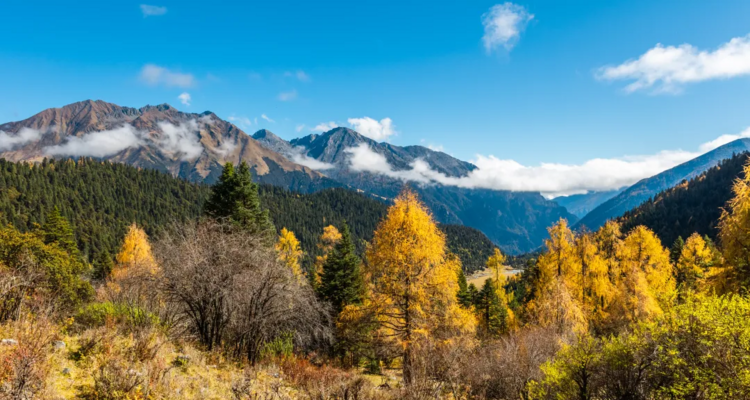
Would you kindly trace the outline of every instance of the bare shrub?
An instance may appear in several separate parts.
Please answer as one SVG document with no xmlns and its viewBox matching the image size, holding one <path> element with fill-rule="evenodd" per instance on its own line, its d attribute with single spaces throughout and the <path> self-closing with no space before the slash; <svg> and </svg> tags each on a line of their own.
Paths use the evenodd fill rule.
<svg viewBox="0 0 750 400">
<path fill-rule="evenodd" d="M 198 339 L 209 351 L 221 346 L 230 354 L 256 362 L 265 343 L 286 332 L 293 332 L 295 345 L 303 349 L 330 337 L 326 312 L 316 299 L 312 290 L 306 282 L 296 279 L 289 268 L 279 263 L 273 250 L 267 247 L 262 236 L 248 233 L 230 225 L 208 219 L 172 227 L 156 244 L 155 253 L 163 275 L 162 288 L 166 299 L 173 307 L 189 333 Z"/>
<path fill-rule="evenodd" d="M 146 382 L 142 373 L 127 367 L 127 365 L 116 359 L 109 359 L 99 367 L 93 377 L 94 385 L 86 386 L 82 386 L 79 390 L 79 398 L 90 400 L 121 400 L 137 398 L 132 395 L 138 392 L 145 382 Z"/>
<path fill-rule="evenodd" d="M 554 356 L 561 346 L 561 339 L 552 328 L 543 328 L 531 326 L 512 333 L 500 339 L 486 343 L 476 349 L 472 357 L 464 363 L 463 374 L 463 381 L 469 386 L 471 397 L 481 399 L 505 399 L 528 398 L 527 388 L 530 381 L 539 379 L 543 376 L 539 367 Z"/>
<path fill-rule="evenodd" d="M 4 345 L 0 349 L 0 400 L 22 400 L 39 398 L 45 388 L 45 383 L 49 369 L 48 355 L 50 351 L 52 342 L 57 336 L 54 326 L 50 321 L 43 317 L 32 319 L 25 319 L 15 322 L 10 330 L 14 335 L 16 344 Z"/>
</svg>

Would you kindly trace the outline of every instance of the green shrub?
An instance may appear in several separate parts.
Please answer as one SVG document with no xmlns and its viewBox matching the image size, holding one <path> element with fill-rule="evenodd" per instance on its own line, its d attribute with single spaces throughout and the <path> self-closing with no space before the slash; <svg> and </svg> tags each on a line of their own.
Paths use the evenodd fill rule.
<svg viewBox="0 0 750 400">
<path fill-rule="evenodd" d="M 140 308 L 124 304 L 106 302 L 101 303 L 93 303 L 79 309 L 74 318 L 76 324 L 84 328 L 90 328 L 104 326 L 109 321 L 121 325 L 125 325 L 133 327 L 145 327 L 154 326 L 159 324 L 159 318 L 153 314 Z"/>
</svg>

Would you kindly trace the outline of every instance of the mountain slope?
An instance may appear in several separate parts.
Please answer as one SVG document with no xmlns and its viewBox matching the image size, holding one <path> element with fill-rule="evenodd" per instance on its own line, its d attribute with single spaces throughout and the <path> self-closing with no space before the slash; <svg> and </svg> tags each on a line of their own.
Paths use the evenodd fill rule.
<svg viewBox="0 0 750 400">
<path fill-rule="evenodd" d="M 207 185 L 188 182 L 151 169 L 141 169 L 120 163 L 102 162 L 91 159 L 74 160 L 47 160 L 37 165 L 0 160 L 0 224 L 9 224 L 24 232 L 35 229 L 36 224 L 43 224 L 48 213 L 56 206 L 71 223 L 81 252 L 88 261 L 97 262 L 102 253 L 115 254 L 129 225 L 135 222 L 153 237 L 169 223 L 191 220 L 201 215 L 203 204 L 211 192 Z M 308 194 L 293 192 L 271 185 L 260 185 L 260 197 L 263 207 L 267 209 L 277 229 L 284 227 L 294 231 L 307 255 L 305 262 L 310 263 L 317 251 L 316 243 L 325 226 L 347 221 L 361 252 L 364 248 L 361 240 L 371 240 L 375 228 L 389 206 L 383 202 L 353 191 L 339 188 L 326 189 Z M 446 232 L 449 249 L 459 255 L 467 272 L 481 268 L 494 247 L 488 238 L 480 232 L 468 227 L 440 226 Z"/>
<path fill-rule="evenodd" d="M 575 226 L 579 228 L 584 226 L 593 231 L 601 226 L 609 219 L 619 217 L 629 210 L 639 205 L 661 191 L 670 188 L 687 179 L 691 179 L 717 164 L 722 160 L 730 158 L 735 154 L 750 150 L 750 139 L 738 139 L 700 156 L 650 178 L 644 179 L 633 185 L 618 195 L 600 205 L 584 217 Z"/>
<path fill-rule="evenodd" d="M 685 239 L 695 232 L 716 239 L 718 232 L 717 226 L 722 209 L 733 196 L 732 189 L 735 180 L 744 177 L 743 167 L 750 159 L 749 153 L 741 153 L 723 161 L 698 176 L 662 192 L 628 212 L 618 219 L 622 223 L 623 231 L 627 231 L 639 225 L 645 225 L 657 234 L 664 244 L 669 245 L 680 235 Z"/>
<path fill-rule="evenodd" d="M 225 162 L 247 161 L 258 181 L 306 191 L 338 185 L 317 172 L 290 161 L 285 157 L 261 145 L 231 123 L 224 121 L 208 111 L 201 114 L 183 113 L 168 105 L 146 106 L 139 109 L 124 107 L 102 101 L 87 100 L 58 108 L 47 109 L 25 120 L 0 125 L 6 139 L 0 142 L 0 157 L 13 161 L 39 161 L 46 157 L 69 157 L 88 156 L 158 170 L 193 181 L 213 182 L 217 179 Z"/>
<path fill-rule="evenodd" d="M 590 193 L 558 197 L 553 199 L 556 203 L 566 208 L 571 213 L 581 218 L 606 201 L 621 193 L 625 188 L 606 191 L 600 191 L 588 192 Z"/>
<path fill-rule="evenodd" d="M 575 223 L 577 218 L 555 203 L 547 200 L 537 193 L 512 192 L 477 189 L 468 189 L 432 184 L 427 185 L 411 184 L 440 223 L 466 225 L 480 230 L 507 253 L 521 253 L 540 247 L 547 234 L 546 228 L 561 218 L 566 218 Z M 326 176 L 350 186 L 389 199 L 395 197 L 404 186 L 404 181 L 384 175 L 350 169 L 352 154 L 347 150 L 365 144 L 373 151 L 383 156 L 394 170 L 408 170 L 416 159 L 424 160 L 433 170 L 452 177 L 464 176 L 476 168 L 473 164 L 456 159 L 444 153 L 417 146 L 400 147 L 386 143 L 379 143 L 347 128 L 336 128 L 320 135 L 316 134 L 293 140 L 288 143 L 288 148 L 300 157 L 305 157 L 327 165 L 322 171 Z M 255 133 L 254 138 L 269 148 L 282 148 L 278 137 L 270 137 L 266 131 Z"/>
</svg>

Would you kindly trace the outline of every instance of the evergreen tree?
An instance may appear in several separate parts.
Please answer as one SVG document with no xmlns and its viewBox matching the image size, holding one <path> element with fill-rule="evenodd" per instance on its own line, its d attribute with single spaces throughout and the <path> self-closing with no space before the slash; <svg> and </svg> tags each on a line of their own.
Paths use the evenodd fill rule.
<svg viewBox="0 0 750 400">
<path fill-rule="evenodd" d="M 457 293 L 457 297 L 459 304 L 465 308 L 469 307 L 473 304 L 473 300 L 472 295 L 469 290 L 469 286 L 466 279 L 465 275 L 462 269 L 458 271 L 458 280 L 459 290 Z"/>
<path fill-rule="evenodd" d="M 670 249 L 670 259 L 673 264 L 677 264 L 681 256 L 683 249 L 685 245 L 685 241 L 683 240 L 682 236 L 677 236 L 679 237 L 675 240 Z"/>
<path fill-rule="evenodd" d="M 97 279 L 106 279 L 110 274 L 114 268 L 113 258 L 110 253 L 106 250 L 99 252 L 95 259 L 93 264 L 94 268 L 94 277 Z"/>
<path fill-rule="evenodd" d="M 479 291 L 475 284 L 474 283 L 470 283 L 467 290 L 468 292 L 468 298 L 470 299 L 471 303 L 472 304 L 476 304 L 479 300 Z"/>
<path fill-rule="evenodd" d="M 319 293 L 322 298 L 330 303 L 333 307 L 335 315 L 338 315 L 345 306 L 358 303 L 362 300 L 363 288 L 362 278 L 360 272 L 360 261 L 355 252 L 348 226 L 345 221 L 341 231 L 341 238 L 336 244 L 324 263 Z"/>
<path fill-rule="evenodd" d="M 45 244 L 50 244 L 54 243 L 67 252 L 76 259 L 80 258 L 80 252 L 77 246 L 73 230 L 66 218 L 62 216 L 58 208 L 56 206 L 47 214 L 45 223 L 40 227 L 39 236 Z"/>
<path fill-rule="evenodd" d="M 480 328 L 486 335 L 493 336 L 497 336 L 507 331 L 508 327 L 508 310 L 501 302 L 496 290 L 495 285 L 492 279 L 487 279 L 477 297 L 477 301 L 475 305 L 480 318 Z"/>
<path fill-rule="evenodd" d="M 252 177 L 249 166 L 243 160 L 235 171 L 233 163 L 227 163 L 217 183 L 213 188 L 212 194 L 204 207 L 206 215 L 218 219 L 227 218 L 234 223 L 251 232 L 263 235 L 272 241 L 275 234 L 275 229 L 270 219 L 268 211 L 262 209 L 258 192 L 258 185 L 252 182 Z"/>
</svg>

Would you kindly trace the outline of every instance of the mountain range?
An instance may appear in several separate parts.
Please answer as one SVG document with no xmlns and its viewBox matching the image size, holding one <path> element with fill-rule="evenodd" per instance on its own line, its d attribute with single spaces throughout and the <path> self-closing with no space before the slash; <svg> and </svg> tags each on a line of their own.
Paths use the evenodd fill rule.
<svg viewBox="0 0 750 400">
<path fill-rule="evenodd" d="M 209 111 L 198 114 L 181 112 L 167 104 L 137 108 L 124 107 L 102 101 L 87 100 L 62 107 L 47 109 L 27 119 L 0 125 L 0 157 L 8 160 L 37 162 L 47 158 L 89 157 L 162 171 L 189 181 L 211 183 L 216 181 L 225 163 L 247 161 L 257 181 L 308 194 L 329 187 L 342 187 L 362 192 L 387 202 L 394 198 L 406 184 L 404 176 L 419 163 L 449 178 L 465 177 L 478 167 L 472 164 L 422 146 L 400 146 L 373 140 L 349 128 L 341 127 L 287 141 L 264 128 L 250 135 Z M 618 217 L 664 190 L 696 176 L 734 154 L 750 150 L 750 139 L 739 139 L 627 188 L 564 197 L 548 200 L 538 193 L 463 188 L 433 183 L 407 183 L 417 192 L 439 222 L 477 228 L 508 254 L 518 254 L 539 248 L 547 236 L 547 228 L 562 217 L 578 228 L 596 229 L 609 219 Z M 357 155 L 354 150 L 364 147 L 377 158 L 388 171 L 363 170 L 354 165 Z"/>
<path fill-rule="evenodd" d="M 190 181 L 214 183 L 226 162 L 247 161 L 257 181 L 301 192 L 311 192 L 330 187 L 345 187 L 370 194 L 386 201 L 394 198 L 404 185 L 404 181 L 381 174 L 359 171 L 351 168 L 351 154 L 348 149 L 364 144 L 383 156 L 394 170 L 407 170 L 417 160 L 422 160 L 435 170 L 452 177 L 464 176 L 477 167 L 472 164 L 421 146 L 400 146 L 376 142 L 348 128 L 336 128 L 324 133 L 286 141 L 266 130 L 261 130 L 250 136 L 234 125 L 207 111 L 199 114 L 182 112 L 166 104 L 137 108 L 125 107 L 102 101 L 87 100 L 62 107 L 47 109 L 27 119 L 0 125 L 0 157 L 13 161 L 40 161 L 45 158 L 90 157 L 163 171 Z M 546 236 L 546 228 L 561 217 L 575 222 L 578 218 L 562 207 L 537 193 L 466 189 L 432 184 L 412 184 L 440 223 L 459 224 L 479 229 L 506 252 L 521 253 L 539 247 Z"/>
<path fill-rule="evenodd" d="M 717 165 L 723 160 L 731 158 L 735 155 L 750 150 L 750 138 L 746 138 L 733 141 L 695 158 L 649 178 L 641 180 L 595 208 L 578 221 L 575 227 L 580 228 L 585 227 L 591 230 L 597 229 L 610 219 L 619 217 L 653 197 L 660 192 L 675 186 L 686 180 L 690 180 Z"/>
</svg>

